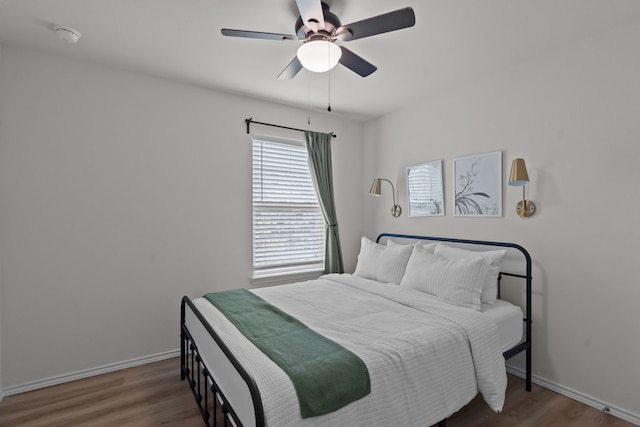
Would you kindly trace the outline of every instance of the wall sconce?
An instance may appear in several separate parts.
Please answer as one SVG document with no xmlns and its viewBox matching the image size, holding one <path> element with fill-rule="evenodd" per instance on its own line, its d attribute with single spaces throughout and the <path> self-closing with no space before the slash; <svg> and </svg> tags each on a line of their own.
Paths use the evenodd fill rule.
<svg viewBox="0 0 640 427">
<path fill-rule="evenodd" d="M 520 158 L 513 159 L 511 172 L 508 184 L 511 186 L 521 186 L 523 190 L 523 195 L 522 200 L 517 203 L 516 207 L 516 211 L 520 217 L 529 217 L 535 213 L 536 207 L 532 201 L 526 200 L 525 195 L 525 186 L 529 183 L 529 179 L 524 159 Z"/>
<path fill-rule="evenodd" d="M 373 182 L 372 186 L 370 190 L 370 194 L 374 196 L 381 196 L 381 182 L 384 181 L 388 182 L 392 188 L 393 206 L 391 209 L 391 213 L 393 217 L 398 217 L 401 213 L 401 207 L 397 204 L 396 199 L 394 186 L 393 186 L 392 182 L 387 179 L 380 178 L 376 178 Z"/>
</svg>

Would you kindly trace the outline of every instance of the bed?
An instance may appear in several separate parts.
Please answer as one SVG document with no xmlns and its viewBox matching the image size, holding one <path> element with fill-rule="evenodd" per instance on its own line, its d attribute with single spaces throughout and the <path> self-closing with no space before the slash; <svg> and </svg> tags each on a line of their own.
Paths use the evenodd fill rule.
<svg viewBox="0 0 640 427">
<path fill-rule="evenodd" d="M 505 359 L 526 352 L 526 390 L 531 391 L 531 260 L 527 251 L 517 244 L 509 243 L 384 233 L 373 242 L 363 238 L 355 274 L 326 275 L 312 281 L 251 290 L 252 296 L 282 310 L 363 361 L 367 369 L 369 392 L 328 412 L 302 416 L 302 400 L 292 379 L 252 342 L 208 298 L 183 298 L 181 306 L 181 379 L 187 379 L 206 426 L 216 426 L 220 420 L 238 426 L 303 426 L 446 425 L 446 420 L 480 393 L 494 412 L 502 409 L 506 387 Z M 510 286 L 522 282 L 523 308 L 500 299 L 506 276 Z M 441 287 L 454 267 L 457 275 L 473 278 L 473 291 Z"/>
</svg>

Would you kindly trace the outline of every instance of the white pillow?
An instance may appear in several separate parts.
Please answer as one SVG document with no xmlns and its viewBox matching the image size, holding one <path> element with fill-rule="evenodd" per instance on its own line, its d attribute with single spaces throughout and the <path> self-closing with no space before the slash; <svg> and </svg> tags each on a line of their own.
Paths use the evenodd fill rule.
<svg viewBox="0 0 640 427">
<path fill-rule="evenodd" d="M 479 310 L 481 303 L 480 296 L 487 271 L 490 265 L 490 261 L 483 258 L 462 258 L 454 259 L 439 256 L 417 246 L 413 250 L 400 285 L 422 291 L 441 298 L 454 305 Z"/>
<path fill-rule="evenodd" d="M 378 244 L 363 236 L 361 242 L 361 247 L 356 268 L 354 274 L 361 277 L 382 282 L 399 284 L 404 274 L 407 263 L 414 247 L 413 245 L 393 245 L 387 246 Z"/>
<path fill-rule="evenodd" d="M 463 249 L 449 246 L 444 244 L 439 244 L 435 249 L 434 254 L 450 258 L 484 258 L 490 260 L 491 264 L 485 278 L 481 296 L 481 303 L 492 304 L 496 302 L 498 289 L 497 280 L 500 272 L 502 261 L 508 250 L 473 251 Z"/>
<path fill-rule="evenodd" d="M 386 242 L 387 246 L 421 246 L 426 249 L 430 251 L 432 253 L 434 253 L 435 247 L 439 244 L 437 243 L 430 243 L 418 242 L 411 244 L 404 244 L 390 239 Z"/>
</svg>

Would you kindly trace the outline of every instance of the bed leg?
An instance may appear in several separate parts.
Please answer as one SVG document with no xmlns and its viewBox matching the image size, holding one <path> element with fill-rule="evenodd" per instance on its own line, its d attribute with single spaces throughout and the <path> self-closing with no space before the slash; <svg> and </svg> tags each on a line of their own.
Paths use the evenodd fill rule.
<svg viewBox="0 0 640 427">
<path fill-rule="evenodd" d="M 180 343 L 181 353 L 180 372 L 180 376 L 181 380 L 185 380 L 186 349 L 185 334 L 184 330 L 185 320 L 185 302 L 184 299 L 181 303 L 181 313 L 180 334 L 180 338 L 181 342 Z"/>
<path fill-rule="evenodd" d="M 532 388 L 532 375 L 531 371 L 532 359 L 532 350 L 530 346 L 526 351 L 526 382 L 525 387 L 526 391 L 530 392 Z"/>
</svg>

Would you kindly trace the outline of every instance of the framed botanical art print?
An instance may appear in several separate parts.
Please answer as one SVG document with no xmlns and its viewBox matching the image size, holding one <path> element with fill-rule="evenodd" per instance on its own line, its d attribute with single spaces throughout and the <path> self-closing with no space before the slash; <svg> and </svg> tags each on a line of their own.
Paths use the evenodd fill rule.
<svg viewBox="0 0 640 427">
<path fill-rule="evenodd" d="M 494 152 L 463 157 L 454 159 L 454 174 L 455 216 L 472 217 L 502 217 L 502 152 Z"/>
<path fill-rule="evenodd" d="M 408 213 L 408 217 L 433 216 L 441 216 L 445 214 L 443 184 L 442 161 L 440 160 L 413 166 L 407 167 L 407 171 Z"/>
</svg>

